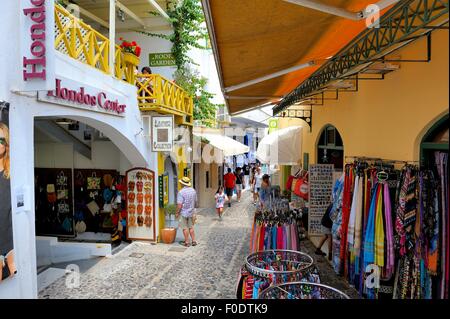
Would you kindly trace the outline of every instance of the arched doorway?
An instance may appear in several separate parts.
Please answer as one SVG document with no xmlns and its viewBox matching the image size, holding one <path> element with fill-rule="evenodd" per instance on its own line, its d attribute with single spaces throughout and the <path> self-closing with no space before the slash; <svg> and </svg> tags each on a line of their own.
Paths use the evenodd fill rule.
<svg viewBox="0 0 450 319">
<path fill-rule="evenodd" d="M 317 151 L 317 164 L 334 164 L 335 169 L 339 170 L 343 170 L 344 160 L 344 147 L 342 138 L 338 131 L 335 127 L 331 125 L 327 125 L 323 130 L 321 134 L 318 142 Z"/>
<path fill-rule="evenodd" d="M 449 114 L 447 114 L 433 125 L 430 129 L 425 135 L 422 140 L 420 150 L 420 161 L 422 166 L 430 167 L 433 163 L 436 151 L 444 152 L 448 153 L 449 145 Z"/>
</svg>

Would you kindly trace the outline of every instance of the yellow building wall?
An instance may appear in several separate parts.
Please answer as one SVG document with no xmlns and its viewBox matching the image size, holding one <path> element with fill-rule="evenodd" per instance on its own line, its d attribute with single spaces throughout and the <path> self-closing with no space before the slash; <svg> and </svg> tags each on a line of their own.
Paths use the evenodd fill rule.
<svg viewBox="0 0 450 319">
<path fill-rule="evenodd" d="M 354 93 L 346 92 L 340 92 L 338 101 L 325 101 L 324 106 L 313 106 L 313 127 L 311 133 L 308 126 L 304 121 L 296 119 L 280 119 L 280 128 L 296 125 L 304 126 L 303 135 L 303 152 L 309 152 L 310 163 L 317 163 L 317 143 L 323 128 L 328 124 L 335 126 L 343 139 L 345 156 L 362 156 L 396 160 L 415 161 L 419 160 L 420 143 L 427 130 L 440 118 L 448 112 L 449 102 L 449 44 L 448 31 L 444 30 L 433 31 L 432 38 L 432 59 L 430 63 L 403 62 L 399 70 L 386 75 L 385 80 L 365 80 L 359 82 L 359 91 Z M 396 52 L 395 56 L 399 55 L 403 59 L 426 59 L 426 37 Z"/>
</svg>

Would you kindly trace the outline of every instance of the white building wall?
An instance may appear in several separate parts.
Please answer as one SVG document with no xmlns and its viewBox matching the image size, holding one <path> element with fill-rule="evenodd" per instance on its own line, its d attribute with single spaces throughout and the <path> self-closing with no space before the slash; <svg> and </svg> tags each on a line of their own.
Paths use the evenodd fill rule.
<svg viewBox="0 0 450 319">
<path fill-rule="evenodd" d="M 119 160 L 119 166 L 125 167 L 127 161 L 133 166 L 147 167 L 157 173 L 157 153 L 150 152 L 150 141 L 140 133 L 142 125 L 141 115 L 137 105 L 135 87 L 121 81 L 61 54 L 56 54 L 56 69 L 57 75 L 75 80 L 87 86 L 94 87 L 102 91 L 114 93 L 127 102 L 126 117 L 110 115 L 47 103 L 37 102 L 36 92 L 22 93 L 12 92 L 18 90 L 15 85 L 22 75 L 21 57 L 18 45 L 14 45 L 20 36 L 19 13 L 19 1 L 13 0 L 2 1 L 3 7 L 0 13 L 1 26 L 0 39 L 1 43 L 9 43 L 8 50 L 0 50 L 0 99 L 10 102 L 10 114 L 9 118 L 11 141 L 11 188 L 13 193 L 16 188 L 23 186 L 29 186 L 32 190 L 34 186 L 35 151 L 34 146 L 34 121 L 35 117 L 52 116 L 63 117 L 81 121 L 105 133 L 117 147 L 127 156 Z M 7 279 L 0 283 L 0 298 L 37 298 L 36 248 L 34 204 L 31 203 L 32 211 L 21 213 L 17 213 L 13 207 L 12 215 L 15 257 L 18 273 L 15 277 Z M 32 191 L 29 200 L 34 203 L 34 195 Z M 159 229 L 158 218 L 155 218 L 156 228 Z"/>
</svg>

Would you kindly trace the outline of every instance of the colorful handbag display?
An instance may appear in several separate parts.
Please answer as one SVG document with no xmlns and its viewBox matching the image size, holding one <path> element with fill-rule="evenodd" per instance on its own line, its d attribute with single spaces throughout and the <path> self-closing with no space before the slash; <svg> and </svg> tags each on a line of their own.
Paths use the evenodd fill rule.
<svg viewBox="0 0 450 319">
<path fill-rule="evenodd" d="M 87 178 L 87 189 L 90 190 L 98 190 L 102 188 L 100 186 L 101 180 L 99 177 L 97 177 L 95 172 L 93 172 L 91 176 Z"/>
</svg>

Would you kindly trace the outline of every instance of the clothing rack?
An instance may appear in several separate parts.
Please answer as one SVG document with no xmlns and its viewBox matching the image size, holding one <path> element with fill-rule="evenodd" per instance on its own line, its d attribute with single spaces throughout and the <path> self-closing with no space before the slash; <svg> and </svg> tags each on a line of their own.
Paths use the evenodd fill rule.
<svg viewBox="0 0 450 319">
<path fill-rule="evenodd" d="M 378 158 L 373 157 L 357 156 L 345 156 L 345 159 L 346 163 L 350 163 L 346 161 L 352 159 L 355 161 L 370 161 L 375 162 L 375 164 L 378 162 L 384 164 L 403 164 L 407 165 L 409 164 L 414 165 L 419 163 L 419 161 L 413 161 L 397 160 Z"/>
</svg>

